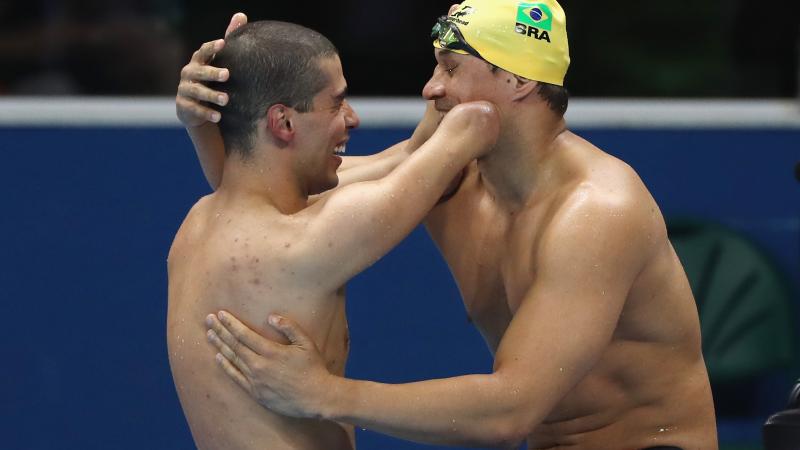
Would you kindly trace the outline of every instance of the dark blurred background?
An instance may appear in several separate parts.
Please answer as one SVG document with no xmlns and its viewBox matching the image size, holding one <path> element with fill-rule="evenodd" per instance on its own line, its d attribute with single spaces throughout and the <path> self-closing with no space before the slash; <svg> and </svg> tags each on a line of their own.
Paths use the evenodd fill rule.
<svg viewBox="0 0 800 450">
<path fill-rule="evenodd" d="M 17 0 L 0 2 L 0 95 L 172 95 L 177 85 L 179 70 L 201 43 L 221 36 L 233 12 L 245 11 L 252 20 L 269 19 L 291 21 L 316 29 L 329 37 L 340 50 L 353 96 L 416 96 L 434 66 L 428 33 L 436 17 L 446 12 L 452 0 L 389 3 L 370 0 L 346 0 L 325 3 L 278 2 L 147 0 Z M 622 0 L 613 3 L 561 0 L 568 17 L 572 63 L 566 84 L 574 96 L 592 97 L 793 97 L 797 95 L 800 36 L 800 3 L 796 0 L 764 0 L 760 2 L 729 0 L 650 2 Z"/>
</svg>

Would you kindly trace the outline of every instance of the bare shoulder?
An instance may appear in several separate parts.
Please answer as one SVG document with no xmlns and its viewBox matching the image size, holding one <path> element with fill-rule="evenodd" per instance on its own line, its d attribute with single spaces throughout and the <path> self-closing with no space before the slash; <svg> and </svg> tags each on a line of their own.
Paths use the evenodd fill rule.
<svg viewBox="0 0 800 450">
<path fill-rule="evenodd" d="M 546 230 L 558 242 L 570 241 L 588 248 L 605 248 L 613 255 L 622 251 L 635 252 L 646 258 L 666 236 L 666 229 L 662 215 L 654 199 L 634 169 L 624 162 L 595 148 L 585 167 L 572 183 L 567 183 L 558 195 L 552 218 Z"/>
<path fill-rule="evenodd" d="M 201 225 L 203 222 L 202 218 L 208 208 L 212 194 L 200 198 L 192 207 L 187 214 L 177 231 L 169 252 L 168 262 L 173 261 L 185 251 L 186 247 L 191 245 L 197 234 L 201 232 Z"/>
</svg>

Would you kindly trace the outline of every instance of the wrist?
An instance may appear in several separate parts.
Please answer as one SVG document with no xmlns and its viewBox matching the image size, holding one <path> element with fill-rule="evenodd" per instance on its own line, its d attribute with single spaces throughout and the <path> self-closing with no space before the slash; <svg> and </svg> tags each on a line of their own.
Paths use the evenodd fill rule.
<svg viewBox="0 0 800 450">
<path fill-rule="evenodd" d="M 320 384 L 323 386 L 322 393 L 318 398 L 320 400 L 317 406 L 316 411 L 318 418 L 331 421 L 339 421 L 344 415 L 348 397 L 348 392 L 347 379 L 333 375 L 329 375 L 325 383 Z"/>
<path fill-rule="evenodd" d="M 197 124 L 187 124 L 185 123 L 183 124 L 186 129 L 190 131 L 195 130 L 202 130 L 216 127 L 217 125 L 216 123 L 209 121 L 204 121 L 204 122 Z"/>
</svg>

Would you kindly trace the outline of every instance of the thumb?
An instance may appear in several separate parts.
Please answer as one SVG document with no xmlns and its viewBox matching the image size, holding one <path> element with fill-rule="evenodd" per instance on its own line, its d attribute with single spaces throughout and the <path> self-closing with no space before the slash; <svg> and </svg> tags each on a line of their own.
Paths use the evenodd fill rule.
<svg viewBox="0 0 800 450">
<path fill-rule="evenodd" d="M 228 35 L 239 27 L 247 23 L 248 20 L 246 14 L 238 12 L 233 15 L 229 24 L 225 32 L 225 37 L 229 36 Z"/>
<path fill-rule="evenodd" d="M 307 348 L 311 349 L 315 348 L 315 344 L 307 334 L 293 321 L 287 318 L 273 314 L 269 316 L 268 321 L 270 325 L 284 335 L 290 342 L 290 344 L 299 346 L 303 348 Z"/>
</svg>

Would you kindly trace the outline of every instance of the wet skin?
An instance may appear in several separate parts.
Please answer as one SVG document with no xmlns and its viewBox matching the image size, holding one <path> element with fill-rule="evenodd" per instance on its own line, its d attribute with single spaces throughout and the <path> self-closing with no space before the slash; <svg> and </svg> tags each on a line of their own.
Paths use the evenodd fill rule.
<svg viewBox="0 0 800 450">
<path fill-rule="evenodd" d="M 471 160 L 489 150 L 496 135 L 497 114 L 488 103 L 466 105 L 448 115 L 430 139 L 387 176 L 382 158 L 347 163 L 361 181 L 326 192 L 312 201 L 308 198 L 338 184 L 337 170 L 343 159 L 333 155 L 359 120 L 342 96 L 346 86 L 337 57 L 321 61 L 331 83 L 315 97 L 313 110 L 307 113 L 281 112 L 292 115 L 292 140 L 278 148 L 270 135 L 286 135 L 287 128 L 273 128 L 268 118 L 259 122 L 259 137 L 252 157 L 244 162 L 233 153 L 226 158 L 221 183 L 215 193 L 201 199 L 190 211 L 175 238 L 169 256 L 169 297 L 167 332 L 170 363 L 177 391 L 197 446 L 202 449 L 349 449 L 353 447 L 352 426 L 329 420 L 293 418 L 263 409 L 214 366 L 213 351 L 206 345 L 205 315 L 221 309 L 230 310 L 268 339 L 287 342 L 263 321 L 268 313 L 278 311 L 295 318 L 309 333 L 314 346 L 324 355 L 326 369 L 342 376 L 348 352 L 348 338 L 343 284 L 382 256 L 417 226 L 459 170 Z"/>
</svg>

